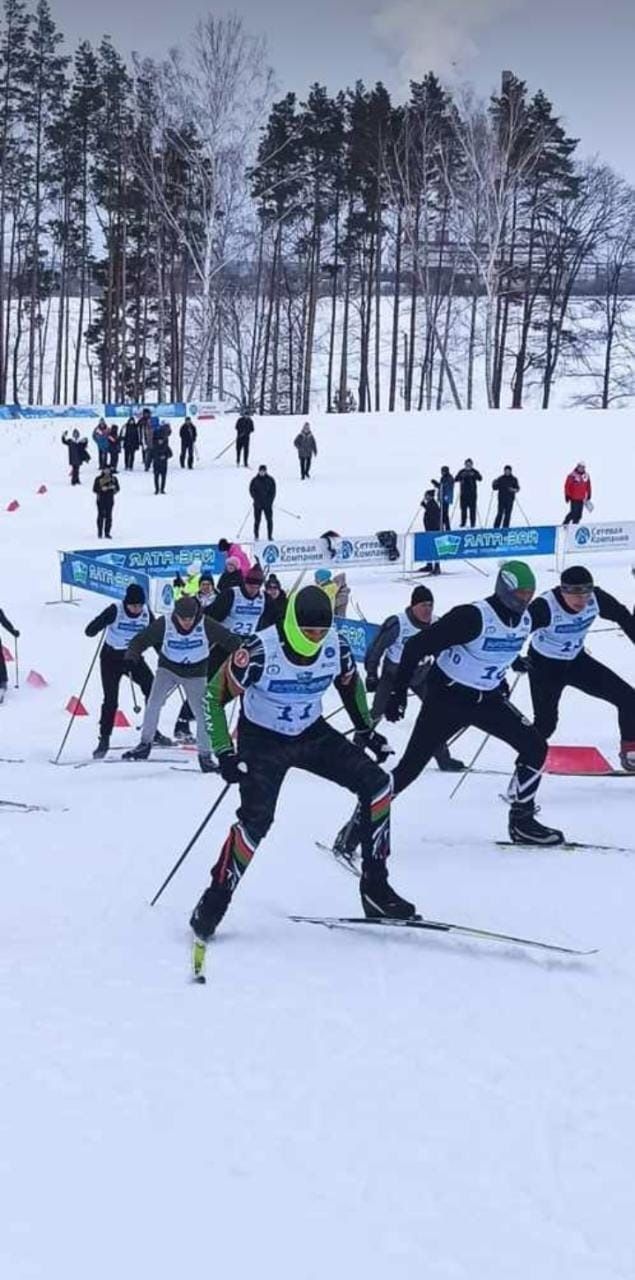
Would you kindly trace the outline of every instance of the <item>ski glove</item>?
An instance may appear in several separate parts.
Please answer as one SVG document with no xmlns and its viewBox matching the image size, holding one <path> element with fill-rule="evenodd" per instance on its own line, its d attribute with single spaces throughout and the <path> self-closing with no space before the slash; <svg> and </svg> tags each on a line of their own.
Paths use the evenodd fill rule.
<svg viewBox="0 0 635 1280">
<path fill-rule="evenodd" d="M 372 693 L 376 692 L 379 684 L 379 677 L 375 674 L 366 674 L 365 685 L 367 692 Z"/>
<path fill-rule="evenodd" d="M 241 762 L 239 757 L 234 751 L 228 751 L 218 755 L 218 760 L 219 770 L 224 782 L 228 784 L 238 783 L 244 776 L 247 771 L 245 764 Z"/>
<path fill-rule="evenodd" d="M 402 719 L 405 714 L 407 699 L 407 693 L 400 695 L 394 689 L 390 695 L 385 712 L 385 718 L 390 722 L 394 723 Z"/>
<path fill-rule="evenodd" d="M 354 735 L 353 740 L 355 744 L 370 752 L 375 758 L 378 764 L 383 763 L 394 752 L 384 735 L 371 729 L 357 731 Z"/>
</svg>

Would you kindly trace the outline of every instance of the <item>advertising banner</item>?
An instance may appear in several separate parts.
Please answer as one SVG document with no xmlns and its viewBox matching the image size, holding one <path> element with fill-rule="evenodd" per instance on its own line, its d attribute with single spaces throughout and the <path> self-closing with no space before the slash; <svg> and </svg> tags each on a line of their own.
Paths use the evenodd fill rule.
<svg viewBox="0 0 635 1280">
<path fill-rule="evenodd" d="M 99 419 L 102 415 L 102 406 L 90 405 L 64 406 L 54 405 L 43 405 L 39 406 L 16 406 L 16 416 L 22 419 L 79 419 L 92 418 Z"/>
<path fill-rule="evenodd" d="M 9 405 L 0 405 L 0 420 L 10 420 L 19 418 L 20 414 L 19 406 L 13 404 Z"/>
<path fill-rule="evenodd" d="M 93 556 L 79 552 L 64 552 L 61 558 L 61 582 L 80 589 L 118 599 L 122 599 L 129 583 L 136 583 L 143 588 L 149 601 L 150 584 L 147 575 L 105 563 Z"/>
<path fill-rule="evenodd" d="M 178 572 L 183 573 L 193 561 L 198 561 L 216 575 L 221 573 L 225 563 L 225 556 L 215 545 L 207 543 L 175 546 L 141 547 L 121 548 L 109 552 L 93 551 L 80 551 L 78 554 L 118 568 L 137 572 L 152 578 L 171 578 Z"/>
<path fill-rule="evenodd" d="M 371 623 L 358 620 L 342 618 L 336 618 L 335 622 L 338 630 L 344 634 L 347 639 L 356 662 L 362 663 L 366 652 L 370 644 L 379 630 L 378 624 Z"/>
<path fill-rule="evenodd" d="M 574 551 L 581 552 L 585 555 L 589 553 L 635 549 L 635 521 L 625 521 L 623 522 L 613 522 L 572 525 L 567 526 L 565 530 L 565 553 L 570 554 Z"/>
<path fill-rule="evenodd" d="M 281 540 L 259 541 L 254 544 L 254 552 L 266 571 L 300 570 L 304 568 L 309 570 L 327 566 L 335 570 L 347 567 L 385 567 L 391 565 L 398 567 L 403 562 L 405 539 L 402 535 L 397 538 L 396 546 L 399 553 L 398 558 L 390 561 L 386 549 L 373 534 L 354 536 L 340 536 L 329 539 L 334 555 L 325 539 L 319 538 L 299 540 Z"/>
<path fill-rule="evenodd" d="M 475 529 L 416 534 L 414 540 L 414 562 L 488 558 L 523 558 L 533 556 L 551 555 L 555 553 L 557 526 L 538 526 L 502 529 Z"/>
<path fill-rule="evenodd" d="M 212 420 L 217 417 L 218 411 L 215 405 L 209 402 L 192 402 L 187 405 L 187 412 L 192 417 L 196 417 L 201 421 L 208 420 Z"/>
<path fill-rule="evenodd" d="M 173 402 L 156 404 L 146 403 L 129 403 L 125 404 L 107 403 L 105 407 L 105 417 L 127 418 L 139 416 L 144 408 L 148 408 L 153 416 L 169 418 L 174 417 L 185 417 L 186 411 L 186 406 L 184 402 Z"/>
</svg>

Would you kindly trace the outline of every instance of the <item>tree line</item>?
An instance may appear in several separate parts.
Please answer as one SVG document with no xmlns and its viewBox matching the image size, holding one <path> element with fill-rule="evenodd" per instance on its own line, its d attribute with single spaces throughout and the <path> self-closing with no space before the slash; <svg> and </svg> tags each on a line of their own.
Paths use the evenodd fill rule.
<svg viewBox="0 0 635 1280">
<path fill-rule="evenodd" d="M 450 92 L 431 71 L 397 104 L 381 82 L 370 89 L 360 82 L 333 95 L 316 83 L 302 102 L 292 92 L 278 97 L 265 45 L 236 17 L 201 19 L 190 42 L 159 61 L 136 55 L 129 65 L 108 36 L 95 48 L 83 40 L 70 56 L 47 1 L 4 0 L 0 37 L 0 403 L 219 399 L 263 413 L 307 413 L 319 403 L 333 412 L 538 404 L 548 408 L 559 380 L 581 402 L 608 408 L 632 396 L 635 196 L 628 184 L 600 161 L 584 162 L 547 97 L 508 71 L 487 103 L 462 88 Z"/>
</svg>

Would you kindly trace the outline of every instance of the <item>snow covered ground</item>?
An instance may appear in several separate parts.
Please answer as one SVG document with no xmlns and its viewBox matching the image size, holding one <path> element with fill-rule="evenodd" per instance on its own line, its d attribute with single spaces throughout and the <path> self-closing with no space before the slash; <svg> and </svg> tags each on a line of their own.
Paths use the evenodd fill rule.
<svg viewBox="0 0 635 1280">
<path fill-rule="evenodd" d="M 95 647 L 82 629 L 107 601 L 84 594 L 78 607 L 46 605 L 59 594 L 56 549 L 95 545 L 91 465 L 79 489 L 70 489 L 58 425 L 0 424 L 0 605 L 20 629 L 20 675 L 35 667 L 49 688 L 12 690 L 0 712 L 0 756 L 24 758 L 25 764 L 0 763 L 1 798 L 50 805 L 51 813 L 1 813 L 0 973 L 1 1081 L 0 1160 L 0 1274 L 10 1280 L 165 1280 L 187 1274 L 310 1280 L 362 1275 L 370 1280 L 632 1280 L 635 1250 L 631 1184 L 635 1145 L 633 1062 L 635 1011 L 635 854 L 497 849 L 507 830 L 499 776 L 474 776 L 449 803 L 454 780 L 431 769 L 395 804 L 392 880 L 429 915 L 601 950 L 592 960 L 571 962 L 521 950 L 423 934 L 332 933 L 290 923 L 289 913 L 357 913 L 356 883 L 313 845 L 331 837 L 351 809 L 348 794 L 299 773 L 288 778 L 273 831 L 261 849 L 211 950 L 207 988 L 188 984 L 188 918 L 234 811 L 228 799 L 155 909 L 148 901 L 214 800 L 219 780 L 170 770 L 157 753 L 145 764 L 55 768 L 51 763 L 67 723 L 66 701 L 79 690 Z M 632 518 L 632 425 L 625 414 L 522 414 L 312 418 L 320 452 L 311 482 L 301 484 L 291 443 L 299 420 L 258 421 L 252 462 L 266 461 L 279 484 L 279 503 L 303 517 L 277 516 L 278 537 L 407 527 L 430 477 L 471 455 L 489 480 L 509 461 L 520 478 L 522 505 L 535 522 L 561 519 L 563 475 L 582 457 L 592 471 L 598 520 Z M 247 473 L 213 456 L 231 436 L 230 420 L 201 425 L 200 465 L 191 475 L 171 467 L 167 496 L 156 498 L 145 473 L 122 474 L 112 545 L 168 543 L 232 535 L 247 511 Z M 629 779 L 545 779 L 541 794 L 544 817 L 572 838 L 635 847 L 634 804 Z M 555 741 L 595 744 L 617 763 L 618 733 L 613 710 L 568 692 Z M 411 588 L 391 571 L 350 573 L 354 598 L 373 621 L 406 603 Z M 438 611 L 486 593 L 492 583 L 455 564 L 434 584 Z M 95 676 L 86 696 L 90 716 L 75 723 L 63 761 L 86 760 L 95 743 L 101 689 Z M 591 651 L 634 682 L 635 653 L 621 633 L 603 632 L 592 636 Z M 628 555 L 588 560 L 603 585 L 631 605 L 633 589 Z M 510 751 L 490 743 L 480 763 L 507 769 Z M 554 584 L 552 565 L 540 564 L 540 589 Z M 469 760 L 479 739 L 470 731 L 459 746 Z M 409 727 L 389 729 L 399 751 Z M 121 746 L 138 738 L 132 728 L 117 732 Z M 134 723 L 128 688 L 123 688 L 122 708 Z"/>
</svg>

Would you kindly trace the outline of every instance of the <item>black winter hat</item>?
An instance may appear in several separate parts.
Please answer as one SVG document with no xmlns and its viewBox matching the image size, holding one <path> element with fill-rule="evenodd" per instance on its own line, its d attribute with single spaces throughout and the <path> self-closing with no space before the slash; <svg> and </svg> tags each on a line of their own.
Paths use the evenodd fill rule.
<svg viewBox="0 0 635 1280">
<path fill-rule="evenodd" d="M 198 602 L 194 596 L 186 595 L 182 595 L 177 601 L 174 607 L 174 613 L 178 618 L 187 619 L 194 617 L 199 613 L 200 607 Z"/>
<path fill-rule="evenodd" d="M 203 568 L 199 576 L 199 584 L 204 581 L 209 581 L 213 582 L 213 574 L 211 570 Z"/>
<path fill-rule="evenodd" d="M 581 587 L 593 588 L 594 584 L 591 572 L 584 566 L 572 566 L 566 568 L 561 575 L 560 583 L 561 587 Z"/>
<path fill-rule="evenodd" d="M 126 589 L 124 600 L 124 604 L 133 605 L 144 605 L 146 601 L 145 591 L 141 586 L 135 583 L 130 583 Z"/>
<path fill-rule="evenodd" d="M 415 606 L 419 604 L 425 603 L 434 604 L 434 598 L 432 593 L 428 587 L 424 585 L 419 585 L 414 588 L 412 593 L 410 602 L 411 606 Z"/>
<path fill-rule="evenodd" d="M 309 585 L 299 590 L 295 599 L 295 617 L 299 626 L 305 628 L 328 628 L 332 625 L 333 615 L 332 607 L 329 597 L 321 587 Z"/>
</svg>

